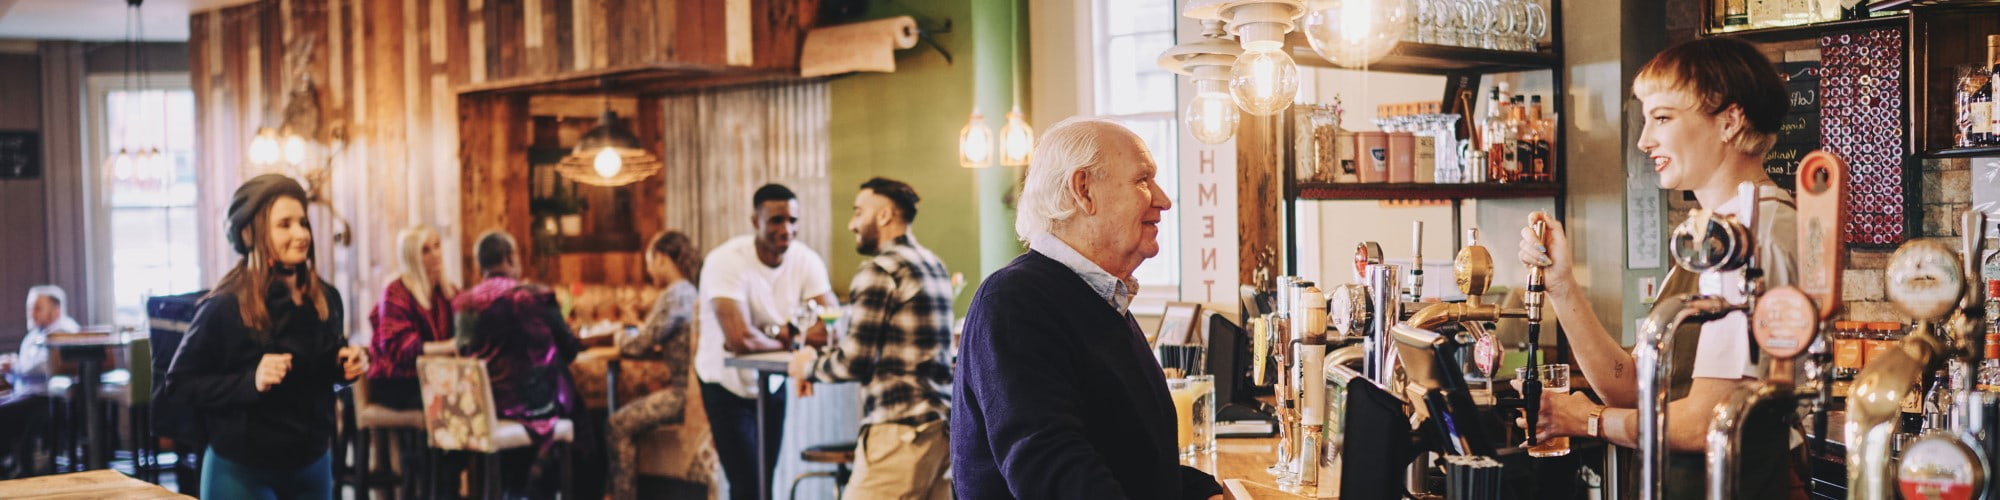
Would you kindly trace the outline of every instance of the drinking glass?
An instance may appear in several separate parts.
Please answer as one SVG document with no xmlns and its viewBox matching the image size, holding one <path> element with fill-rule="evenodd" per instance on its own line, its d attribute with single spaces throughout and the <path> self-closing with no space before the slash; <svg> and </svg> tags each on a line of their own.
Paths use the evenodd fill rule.
<svg viewBox="0 0 2000 500">
<path fill-rule="evenodd" d="M 1492 26 L 1493 21 L 1490 7 L 1483 0 L 1466 0 L 1460 4 L 1460 45 L 1466 47 L 1481 47 L 1488 42 L 1485 38 Z"/>
<path fill-rule="evenodd" d="M 1176 413 L 1177 431 L 1177 445 L 1182 457 L 1194 457 L 1215 451 L 1215 379 L 1206 369 L 1206 349 L 1202 346 L 1180 345 L 1161 345 L 1157 350 Z"/>
<path fill-rule="evenodd" d="M 1415 29 L 1411 31 L 1414 41 L 1419 43 L 1430 44 L 1436 43 L 1435 39 L 1434 14 L 1433 2 L 1429 0 L 1415 0 L 1414 5 L 1415 14 L 1412 18 Z"/>
<path fill-rule="evenodd" d="M 1524 11 L 1521 7 L 1520 0 L 1487 0 L 1493 24 L 1488 35 L 1482 43 L 1482 48 L 1501 50 L 1514 50 L 1514 39 L 1521 25 L 1519 18 Z"/>
<path fill-rule="evenodd" d="M 1570 375 L 1570 366 L 1566 364 L 1550 363 L 1537 367 L 1537 375 L 1545 393 L 1567 394 L 1570 389 L 1569 379 Z M 1528 448 L 1529 456 L 1541 458 L 1567 456 L 1570 452 L 1569 438 L 1565 436 L 1540 440 L 1536 445 Z M 1528 367 L 1516 368 L 1517 376 L 1525 380 Z"/>
<path fill-rule="evenodd" d="M 1539 0 L 1526 1 L 1527 25 L 1524 33 L 1526 44 L 1523 50 L 1534 52 L 1539 51 L 1539 41 L 1548 33 L 1550 20 L 1546 8 L 1542 6 Z"/>
<path fill-rule="evenodd" d="M 1444 45 L 1456 45 L 1460 44 L 1457 28 L 1460 17 L 1460 11 L 1458 5 L 1454 2 L 1459 0 L 1419 0 L 1431 5 L 1432 9 L 1431 20 L 1433 24 L 1432 35 L 1433 39 L 1432 43 Z"/>
</svg>

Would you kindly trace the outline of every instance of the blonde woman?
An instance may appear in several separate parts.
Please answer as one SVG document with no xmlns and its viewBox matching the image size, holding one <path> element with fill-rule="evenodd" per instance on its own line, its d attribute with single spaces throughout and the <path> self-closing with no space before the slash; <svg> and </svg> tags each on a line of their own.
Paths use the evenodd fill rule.
<svg viewBox="0 0 2000 500">
<path fill-rule="evenodd" d="M 369 352 L 374 360 L 367 373 L 372 403 L 400 410 L 414 410 L 421 407 L 415 364 L 426 342 L 447 341 L 453 338 L 453 308 L 451 302 L 459 290 L 443 273 L 443 258 L 440 237 L 436 231 L 424 224 L 400 231 L 396 240 L 400 269 L 398 277 L 390 282 L 368 318 L 374 332 Z"/>
</svg>

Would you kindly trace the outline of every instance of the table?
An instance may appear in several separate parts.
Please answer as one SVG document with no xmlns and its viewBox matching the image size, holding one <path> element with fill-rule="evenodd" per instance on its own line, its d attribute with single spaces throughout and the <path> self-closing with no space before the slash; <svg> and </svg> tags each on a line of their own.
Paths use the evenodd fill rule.
<svg viewBox="0 0 2000 500">
<path fill-rule="evenodd" d="M 788 377 L 789 364 L 792 356 L 792 351 L 773 351 L 769 352 L 735 356 L 725 359 L 725 366 L 729 368 L 748 369 L 757 371 L 755 394 L 757 421 L 756 429 L 757 441 L 756 446 L 758 474 L 758 498 L 767 500 L 771 497 L 769 492 L 772 471 L 768 465 L 770 461 L 767 454 L 765 428 L 767 416 L 765 410 L 765 400 L 768 396 L 768 380 L 773 377 Z"/>
<path fill-rule="evenodd" d="M 145 482 L 112 470 L 94 470 L 92 471 L 0 481 L 0 491 L 6 492 L 5 497 L 16 499 L 64 499 L 87 498 L 114 498 L 122 500 L 161 499 L 189 499 L 194 497 L 178 494 L 155 484 Z"/>
<path fill-rule="evenodd" d="M 86 469 L 104 469 L 108 467 L 102 438 L 102 419 L 99 401 L 99 391 L 102 363 L 107 357 L 109 349 L 129 346 L 133 341 L 148 338 L 146 334 L 98 332 L 52 335 L 46 341 L 47 348 L 58 351 L 64 363 L 75 362 L 78 371 L 73 393 L 82 401 L 84 408 L 84 425 L 86 432 Z"/>
<path fill-rule="evenodd" d="M 1189 459 L 1183 459 L 1183 463 L 1197 468 L 1212 475 L 1224 485 L 1224 497 L 1233 500 L 1286 500 L 1308 498 L 1280 491 L 1275 485 L 1275 478 L 1265 471 L 1275 461 L 1278 439 L 1274 437 L 1259 438 L 1227 438 L 1217 439 L 1217 452 Z"/>
</svg>

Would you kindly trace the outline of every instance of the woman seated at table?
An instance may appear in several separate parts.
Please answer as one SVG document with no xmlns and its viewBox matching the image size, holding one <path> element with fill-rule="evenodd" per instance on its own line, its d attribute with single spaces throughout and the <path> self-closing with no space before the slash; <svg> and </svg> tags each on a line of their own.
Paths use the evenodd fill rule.
<svg viewBox="0 0 2000 500">
<path fill-rule="evenodd" d="M 1756 210 L 1755 258 L 1769 288 L 1793 282 L 1797 214 L 1791 197 L 1765 174 L 1762 157 L 1771 147 L 1789 103 L 1777 70 L 1753 45 L 1732 38 L 1718 37 L 1687 42 L 1662 52 L 1640 70 L 1632 86 L 1646 120 L 1636 145 L 1650 156 L 1661 188 L 1691 192 L 1701 206 L 1726 215 Z M 1546 246 L 1537 242 L 1531 228 L 1523 228 L 1519 256 L 1524 265 L 1545 267 L 1548 303 L 1572 347 L 1577 363 L 1604 405 L 1598 405 L 1582 394 L 1544 392 L 1538 435 L 1544 437 L 1585 436 L 1632 448 L 1637 446 L 1637 380 L 1634 359 L 1599 318 L 1572 270 L 1571 243 L 1561 224 L 1539 211 L 1528 221 L 1547 223 Z M 1737 387 L 1760 376 L 1748 335 L 1748 322 L 1741 312 L 1699 325 L 1699 340 L 1690 366 L 1670 366 L 1667 447 L 1671 452 L 1665 492 L 1672 498 L 1701 498 L 1705 432 L 1717 406 Z M 1750 429 L 1742 448 L 1743 475 L 1734 498 L 1788 498 L 1804 494 L 1789 450 L 1794 434 L 1775 424 L 1769 429 Z M 1661 296 L 1699 292 L 1741 300 L 1740 278 L 1734 273 L 1710 272 L 1697 275 L 1677 270 L 1669 274 Z M 1738 185 L 1748 182 L 1757 186 L 1756 200 L 1738 199 Z"/>
<path fill-rule="evenodd" d="M 685 419 L 692 354 L 693 326 L 698 298 L 696 287 L 687 277 L 699 275 L 703 255 L 685 234 L 674 230 L 654 236 L 646 247 L 644 262 L 653 286 L 663 287 L 641 327 L 617 341 L 620 358 L 627 361 L 664 362 L 664 376 L 647 384 L 656 390 L 618 408 L 610 419 L 610 441 L 615 453 L 611 461 L 613 499 L 630 499 L 636 496 L 634 482 L 638 436 L 663 426 L 682 423 Z M 679 442 L 697 447 L 686 475 L 678 478 L 704 485 L 713 491 L 716 456 L 710 439 L 686 437 Z"/>
<path fill-rule="evenodd" d="M 421 398 L 416 369 L 416 359 L 423 354 L 425 343 L 452 340 L 454 315 L 451 301 L 459 291 L 443 273 L 443 259 L 439 235 L 431 227 L 421 225 L 400 231 L 397 239 L 399 262 L 402 269 L 398 277 L 390 282 L 369 318 L 374 334 L 370 348 L 371 364 L 367 372 L 370 403 L 400 410 L 420 410 Z"/>
<path fill-rule="evenodd" d="M 279 498 L 332 499 L 331 437 L 335 426 L 334 384 L 361 377 L 368 363 L 362 347 L 346 345 L 341 295 L 314 272 L 312 235 L 304 204 L 306 193 L 298 183 L 283 175 L 265 174 L 246 181 L 233 195 L 228 212 L 228 242 L 242 257 L 201 302 L 169 369 L 163 395 L 196 407 L 211 443 L 204 457 L 200 491 L 209 499 Z"/>
</svg>

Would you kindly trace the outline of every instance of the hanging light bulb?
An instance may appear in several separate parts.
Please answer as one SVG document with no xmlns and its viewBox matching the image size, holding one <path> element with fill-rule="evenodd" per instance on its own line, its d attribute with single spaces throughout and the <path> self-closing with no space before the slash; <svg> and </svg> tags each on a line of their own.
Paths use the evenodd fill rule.
<svg viewBox="0 0 2000 500">
<path fill-rule="evenodd" d="M 601 149 L 595 156 L 593 163 L 593 169 L 598 175 L 608 178 L 613 177 L 622 169 L 623 163 L 622 159 L 618 153 L 610 147 L 606 147 Z"/>
<path fill-rule="evenodd" d="M 126 148 L 119 148 L 114 154 L 110 160 L 112 173 L 115 179 L 122 180 L 129 180 L 133 178 L 134 160 L 133 156 Z"/>
<path fill-rule="evenodd" d="M 1006 115 L 1007 119 L 1000 133 L 1002 155 L 1000 163 L 1005 166 L 1023 166 L 1029 163 L 1034 145 L 1033 140 L 1033 130 L 1026 122 L 1017 104 L 1014 109 Z"/>
<path fill-rule="evenodd" d="M 277 132 L 269 128 L 260 128 L 252 140 L 249 147 L 249 160 L 254 165 L 267 166 L 276 164 L 283 159 Z"/>
<path fill-rule="evenodd" d="M 1249 48 L 1234 64 L 1231 71 L 1230 88 L 1237 104 L 1245 111 L 1257 116 L 1267 116 L 1275 114 L 1289 107 L 1298 88 L 1298 70 L 1291 57 L 1284 52 L 1281 47 Z"/>
<path fill-rule="evenodd" d="M 1408 0 L 1316 0 L 1302 22 L 1302 29 L 1314 51 L 1331 63 L 1345 67 L 1361 67 L 1377 62 L 1390 53 L 1406 32 L 1410 19 L 1411 8 Z"/>
<path fill-rule="evenodd" d="M 959 140 L 959 160 L 962 167 L 971 168 L 981 168 L 990 166 L 992 162 L 992 156 L 993 138 L 991 130 L 985 122 L 983 115 L 975 108 L 970 115 L 967 123 L 961 130 Z"/>
<path fill-rule="evenodd" d="M 305 138 L 295 133 L 284 133 L 281 150 L 283 161 L 287 164 L 297 166 L 305 164 L 309 153 L 309 145 Z"/>
<path fill-rule="evenodd" d="M 1234 135 L 1239 119 L 1239 113 L 1225 87 L 1225 83 L 1220 80 L 1195 80 L 1196 92 L 1183 116 L 1184 124 L 1190 132 L 1192 136 L 1204 143 L 1217 144 L 1230 140 Z"/>
</svg>

